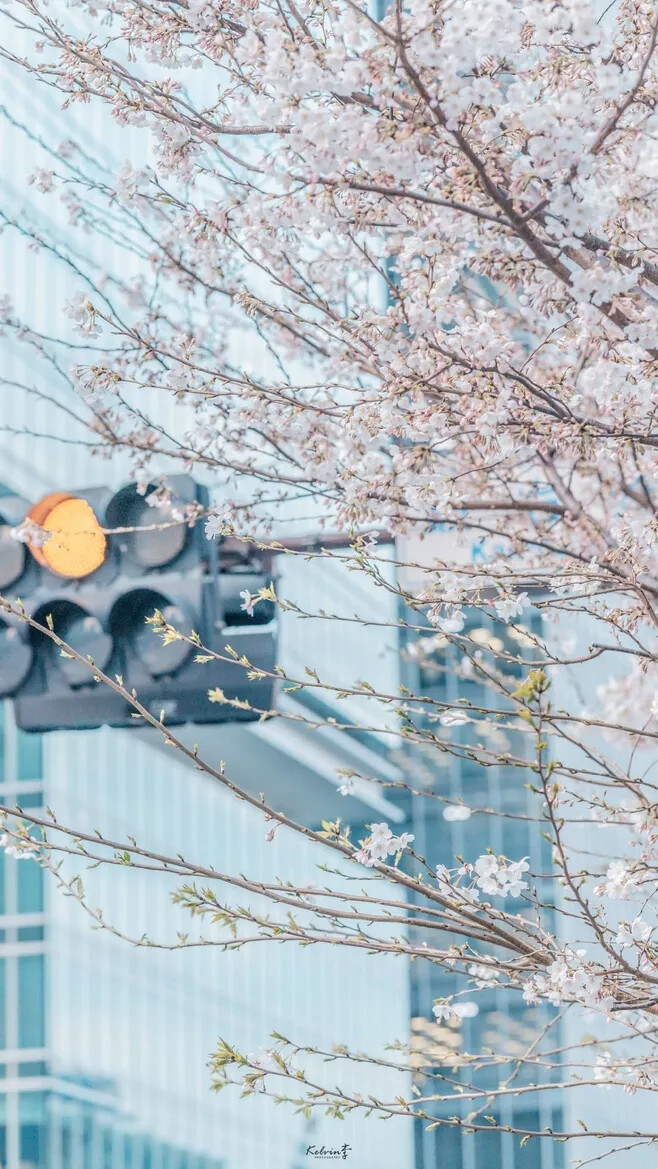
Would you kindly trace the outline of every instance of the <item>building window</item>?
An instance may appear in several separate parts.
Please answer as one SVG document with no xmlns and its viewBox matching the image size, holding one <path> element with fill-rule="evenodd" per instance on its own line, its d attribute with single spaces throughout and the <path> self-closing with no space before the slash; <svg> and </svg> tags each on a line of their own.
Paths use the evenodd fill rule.
<svg viewBox="0 0 658 1169">
<path fill-rule="evenodd" d="M 36 913 L 43 912 L 43 872 L 39 864 L 33 860 L 24 858 L 17 862 L 17 910 L 19 914 Z"/>
<path fill-rule="evenodd" d="M 19 1133 L 18 1137 L 20 1165 L 22 1169 L 39 1169 L 46 1164 L 46 1128 L 45 1093 L 21 1093 L 19 1097 Z"/>
<path fill-rule="evenodd" d="M 417 1164 L 420 1169 L 435 1169 L 435 1166 L 445 1166 L 445 1169 L 462 1169 L 463 1162 L 462 1145 L 462 1134 L 456 1127 L 444 1124 L 431 1132 L 424 1132 L 426 1122 L 420 1121 L 416 1124 L 417 1134 Z M 491 1169 L 496 1163 L 492 1162 Z"/>
<path fill-rule="evenodd" d="M 5 702 L 0 703 L 0 783 L 4 783 L 5 779 Z"/>
<path fill-rule="evenodd" d="M 542 1169 L 542 1138 L 531 1139 L 521 1148 L 521 1137 L 515 1136 L 514 1140 L 515 1148 L 515 1169 Z M 530 1131 L 540 1131 L 544 1126 L 538 1109 L 525 1112 L 515 1112 L 513 1118 L 513 1126 Z"/>
<path fill-rule="evenodd" d="M 22 1124 L 20 1132 L 20 1147 L 21 1169 L 37 1169 L 45 1163 L 43 1159 L 45 1151 L 44 1144 L 44 1126 L 33 1124 Z"/>
<path fill-rule="evenodd" d="M 6 992 L 5 986 L 6 980 L 6 960 L 0 957 L 0 1048 L 6 1048 L 6 1010 L 5 1006 Z"/>
<path fill-rule="evenodd" d="M 45 1061 L 35 1061 L 33 1062 L 23 1062 L 18 1065 L 18 1077 L 29 1078 L 45 1076 L 48 1070 Z"/>
<path fill-rule="evenodd" d="M 17 729 L 16 734 L 17 760 L 17 780 L 28 780 L 41 779 L 43 774 L 43 761 L 42 738 L 39 734 L 29 734 Z"/>
<path fill-rule="evenodd" d="M 45 1042 L 44 1003 L 44 971 L 45 959 L 43 954 L 24 955 L 18 958 L 18 996 L 19 1000 L 18 1021 L 18 1043 L 20 1048 L 34 1048 L 43 1047 Z"/>
<path fill-rule="evenodd" d="M 466 1139 L 474 1141 L 475 1163 L 476 1169 L 489 1169 L 493 1166 L 503 1165 L 502 1146 L 502 1133 L 498 1131 L 487 1132 L 479 1131 Z"/>
</svg>

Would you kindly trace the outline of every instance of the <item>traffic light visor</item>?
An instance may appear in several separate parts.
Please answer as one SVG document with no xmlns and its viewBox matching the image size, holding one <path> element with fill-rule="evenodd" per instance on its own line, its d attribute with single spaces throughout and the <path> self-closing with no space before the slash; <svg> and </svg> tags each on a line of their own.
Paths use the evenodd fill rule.
<svg viewBox="0 0 658 1169">
<path fill-rule="evenodd" d="M 0 697 L 2 698 L 12 694 L 20 687 L 30 670 L 33 658 L 33 650 L 28 638 L 22 628 L 0 620 Z"/>
<path fill-rule="evenodd" d="M 108 526 L 117 530 L 117 540 L 122 551 L 128 554 L 138 565 L 147 570 L 161 568 L 172 563 L 185 548 L 188 537 L 188 529 L 185 523 L 177 521 L 174 512 L 174 506 L 169 502 L 156 507 L 150 506 L 145 495 L 139 493 L 135 484 L 129 484 L 118 492 L 109 503 L 106 515 Z"/>
<path fill-rule="evenodd" d="M 174 673 L 187 661 L 192 652 L 192 647 L 184 640 L 166 640 L 147 622 L 156 610 L 161 613 L 166 623 L 187 637 L 192 631 L 192 623 L 186 609 L 172 598 L 152 589 L 137 589 L 120 596 L 111 613 L 110 623 L 115 636 L 126 638 L 132 650 L 153 677 L 161 677 Z"/>
<path fill-rule="evenodd" d="M 97 616 L 78 604 L 68 600 L 56 599 L 35 614 L 36 620 L 42 625 L 49 624 L 48 617 L 52 619 L 53 632 L 68 646 L 83 658 L 90 659 L 102 672 L 106 669 L 113 652 L 113 639 Z M 45 635 L 35 632 L 36 639 L 47 641 L 46 652 L 70 687 L 77 687 L 94 682 L 93 670 L 75 658 L 67 655 L 66 648 L 59 646 Z"/>
</svg>

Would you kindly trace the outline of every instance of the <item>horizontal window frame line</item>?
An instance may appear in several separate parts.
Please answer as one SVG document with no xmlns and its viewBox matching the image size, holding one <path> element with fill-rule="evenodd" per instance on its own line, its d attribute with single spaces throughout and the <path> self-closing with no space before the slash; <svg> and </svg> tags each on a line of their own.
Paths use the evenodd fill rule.
<svg viewBox="0 0 658 1169">
<path fill-rule="evenodd" d="M 0 914 L 0 929 L 14 929 L 41 926 L 45 927 L 48 923 L 49 917 L 45 910 L 32 912 Z"/>
<path fill-rule="evenodd" d="M 13 1063 L 15 1064 L 41 1062 L 46 1062 L 50 1056 L 50 1051 L 47 1047 L 22 1048 L 0 1048 L 0 1065 Z M 5 1085 L 6 1081 L 0 1081 L 0 1094 L 5 1090 Z"/>
<path fill-rule="evenodd" d="M 0 958 L 23 957 L 50 953 L 52 948 L 50 944 L 46 940 L 32 941 L 15 941 L 0 942 Z"/>
</svg>

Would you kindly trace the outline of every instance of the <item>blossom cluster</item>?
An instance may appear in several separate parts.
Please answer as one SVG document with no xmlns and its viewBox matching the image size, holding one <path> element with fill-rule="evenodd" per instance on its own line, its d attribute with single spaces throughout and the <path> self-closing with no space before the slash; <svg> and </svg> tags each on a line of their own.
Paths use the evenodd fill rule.
<svg viewBox="0 0 658 1169">
<path fill-rule="evenodd" d="M 446 999 L 442 999 L 435 1003 L 432 1010 L 437 1022 L 454 1019 L 461 1020 L 475 1017 L 479 1012 L 479 1008 L 477 1003 L 470 1001 L 463 1002 Z"/>
<path fill-rule="evenodd" d="M 503 858 L 496 857 L 492 854 L 486 854 L 479 857 L 472 868 L 475 878 L 475 884 L 483 892 L 490 895 L 519 897 L 529 884 L 522 879 L 524 874 L 530 870 L 527 858 L 514 862 L 510 862 Z"/>
<path fill-rule="evenodd" d="M 368 867 L 372 867 L 379 862 L 386 861 L 389 856 L 393 856 L 405 850 L 415 839 L 415 835 L 405 832 L 396 837 L 385 822 L 370 824 L 370 834 L 362 843 L 362 847 L 354 853 L 354 859 Z"/>
<path fill-rule="evenodd" d="M 534 1004 L 544 999 L 555 1006 L 571 1001 L 608 1012 L 614 1005 L 614 997 L 606 993 L 604 975 L 600 968 L 594 968 L 584 960 L 585 950 L 574 950 L 567 947 L 547 967 L 545 973 L 533 975 L 524 985 L 523 998 L 527 1003 Z"/>
<path fill-rule="evenodd" d="M 0 847 L 6 855 L 15 859 L 19 860 L 32 858 L 38 850 L 38 844 L 26 837 L 20 836 L 13 836 L 7 833 L 0 834 Z"/>
<path fill-rule="evenodd" d="M 498 896 L 520 897 L 529 886 L 522 878 L 529 869 L 527 857 L 513 863 L 502 857 L 498 857 L 490 852 L 479 857 L 475 863 L 466 863 L 452 871 L 442 864 L 436 866 L 435 875 L 442 892 L 448 893 L 455 898 L 457 903 L 461 900 L 472 902 L 479 901 L 481 893 Z"/>
</svg>

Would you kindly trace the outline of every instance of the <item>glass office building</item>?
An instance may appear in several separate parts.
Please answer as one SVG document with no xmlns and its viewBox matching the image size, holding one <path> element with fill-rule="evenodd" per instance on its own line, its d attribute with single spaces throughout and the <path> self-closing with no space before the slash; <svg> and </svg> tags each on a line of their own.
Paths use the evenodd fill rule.
<svg viewBox="0 0 658 1169">
<path fill-rule="evenodd" d="M 117 977 L 111 968 L 92 970 L 85 967 L 85 945 L 74 944 L 67 956 L 62 924 L 49 902 L 49 875 L 32 859 L 16 859 L 0 849 L 0 1165 L 28 1169 L 219 1169 L 225 1162 L 218 1152 L 199 1151 L 197 1142 L 166 1139 L 140 1121 L 139 1109 L 132 1109 L 117 1072 L 106 1063 L 101 1071 L 93 1058 L 86 1061 L 80 1047 L 82 1028 L 91 1025 L 91 1040 L 95 1042 L 103 1025 L 121 1035 L 123 1003 L 118 995 L 111 1016 L 102 1020 L 103 982 L 111 983 Z M 46 800 L 42 739 L 16 730 L 8 706 L 2 710 L 1 801 L 6 807 L 41 808 Z M 68 996 L 62 998 L 56 991 L 67 966 L 71 977 Z M 161 1060 L 162 1052 L 155 1045 L 152 1060 Z"/>
<path fill-rule="evenodd" d="M 31 859 L 16 859 L 0 851 L 2 879 L 0 933 L 0 1163 L 3 1169 L 220 1169 L 299 1169 L 308 1144 L 350 1144 L 364 1169 L 390 1163 L 397 1169 L 411 1169 L 413 1149 L 405 1121 L 391 1127 L 355 1117 L 343 1123 L 317 1114 L 310 1122 L 262 1096 L 239 1101 L 236 1091 L 211 1092 L 208 1059 L 220 1035 L 247 1052 L 262 1051 L 274 1029 L 297 1041 L 324 1046 L 337 1042 L 382 1055 L 385 1038 L 404 1037 L 408 1027 L 407 970 L 399 961 L 373 961 L 355 952 L 264 944 L 225 954 L 212 946 L 173 951 L 136 947 L 104 930 L 94 930 L 77 900 L 63 896 L 52 876 Z M 179 853 L 230 872 L 247 872 L 256 879 L 317 880 L 317 848 L 280 833 L 268 844 L 262 818 L 177 761 L 163 762 L 151 743 L 130 732 L 101 731 L 34 737 L 16 731 L 8 705 L 4 710 L 1 800 L 8 807 L 54 806 L 61 823 L 101 825 L 106 834 L 123 840 L 128 829 L 145 847 Z M 128 937 L 172 944 L 183 929 L 193 938 L 195 926 L 186 911 L 172 904 L 171 893 L 181 882 L 165 874 L 118 867 L 90 869 L 76 857 L 61 870 L 67 878 L 81 875 L 90 907 L 101 906 L 105 920 Z M 358 1070 L 358 1089 L 392 1096 L 395 1087 L 383 1069 Z M 231 900 L 231 893 L 218 884 L 218 896 Z M 205 937 L 217 937 L 206 924 Z"/>
<path fill-rule="evenodd" d="M 509 751 L 524 757 L 523 736 L 501 726 L 483 727 L 470 723 L 446 728 L 445 737 L 458 745 L 457 753 L 409 748 L 408 769 L 414 783 L 446 799 L 480 809 L 493 808 L 503 815 L 477 815 L 466 821 L 445 821 L 442 801 L 417 796 L 410 811 L 410 829 L 416 836 L 414 847 L 432 866 L 441 863 L 454 868 L 457 856 L 472 862 L 489 847 L 515 861 L 528 856 L 533 873 L 549 873 L 551 866 L 550 849 L 536 822 L 522 817 L 537 816 L 537 804 L 527 788 L 528 772 L 498 764 L 485 767 L 468 758 L 468 743 L 482 742 L 494 753 Z M 496 1087 L 513 1066 L 483 1068 L 478 1072 L 453 1067 L 455 1051 L 492 1051 L 513 1058 L 527 1049 L 550 1018 L 544 1007 L 527 1007 L 519 996 L 496 986 L 477 990 L 478 1016 L 460 1021 L 435 1022 L 431 1013 L 434 1000 L 464 988 L 464 979 L 428 962 L 414 962 L 411 968 L 412 1046 L 417 1052 L 416 1084 L 424 1094 L 446 1092 L 449 1086 L 431 1074 L 480 1087 Z M 520 1137 L 502 1132 L 469 1134 L 456 1127 L 440 1126 L 430 1131 L 422 1122 L 416 1126 L 416 1169 L 421 1169 L 562 1169 L 564 1147 L 555 1142 L 533 1140 L 521 1147 Z M 453 705 L 463 698 L 476 706 L 503 707 L 494 689 L 482 686 L 455 645 L 430 630 L 419 639 L 425 651 L 407 661 L 408 685 L 413 692 Z M 562 1127 L 560 1093 L 526 1092 L 489 1105 L 483 1111 L 502 1124 L 532 1130 Z M 475 614 L 466 628 L 474 644 L 485 657 L 492 648 L 518 656 L 524 651 L 513 631 Z M 430 1104 L 427 1110 L 438 1118 L 459 1115 L 463 1120 L 475 1105 L 454 1098 L 449 1104 Z M 525 1088 L 533 1082 L 528 1069 L 522 1069 L 513 1082 Z M 440 737 L 444 731 L 436 721 L 424 724 Z M 545 1045 L 557 1046 L 555 1029 L 549 1031 Z M 523 666 L 508 664 L 505 672 L 521 674 Z"/>
</svg>

